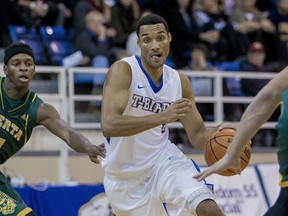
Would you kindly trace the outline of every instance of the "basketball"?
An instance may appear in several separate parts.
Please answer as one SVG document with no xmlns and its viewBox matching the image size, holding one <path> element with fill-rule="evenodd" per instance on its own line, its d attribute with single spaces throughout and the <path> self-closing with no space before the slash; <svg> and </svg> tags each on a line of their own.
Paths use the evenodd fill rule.
<svg viewBox="0 0 288 216">
<path fill-rule="evenodd" d="M 205 146 L 204 153 L 204 157 L 206 162 L 209 167 L 219 160 L 224 156 L 226 152 L 228 147 L 232 141 L 236 133 L 236 129 L 226 128 L 225 129 L 215 132 L 211 137 L 208 142 Z M 246 168 L 250 161 L 251 155 L 251 147 L 250 142 L 246 144 L 244 149 L 240 156 L 241 166 L 241 170 L 243 170 Z M 228 169 L 218 174 L 224 176 L 232 176 L 236 174 L 236 172 L 232 169 Z"/>
</svg>

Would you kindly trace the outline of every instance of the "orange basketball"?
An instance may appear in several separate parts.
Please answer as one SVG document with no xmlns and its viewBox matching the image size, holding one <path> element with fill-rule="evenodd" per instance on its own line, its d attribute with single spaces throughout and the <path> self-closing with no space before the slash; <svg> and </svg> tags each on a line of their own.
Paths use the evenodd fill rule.
<svg viewBox="0 0 288 216">
<path fill-rule="evenodd" d="M 224 156 L 226 152 L 228 147 L 232 141 L 236 133 L 236 129 L 226 128 L 213 134 L 208 142 L 205 146 L 204 153 L 205 160 L 208 166 L 210 166 L 219 160 Z M 251 147 L 250 143 L 247 143 L 241 154 L 240 158 L 241 160 L 241 170 L 243 170 L 246 168 L 250 161 L 251 155 Z M 218 174 L 224 176 L 231 176 L 236 174 L 233 169 L 228 169 Z"/>
</svg>

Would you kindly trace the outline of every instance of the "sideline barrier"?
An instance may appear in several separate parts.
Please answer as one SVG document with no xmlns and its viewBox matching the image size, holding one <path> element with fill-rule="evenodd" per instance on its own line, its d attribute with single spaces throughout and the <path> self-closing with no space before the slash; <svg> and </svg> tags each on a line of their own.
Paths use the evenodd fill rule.
<svg viewBox="0 0 288 216">
<path fill-rule="evenodd" d="M 278 177 L 278 164 L 261 164 L 254 166 L 248 166 L 240 175 L 228 177 L 224 177 L 217 175 L 213 175 L 207 178 L 206 181 L 214 184 L 214 192 L 216 200 L 218 204 L 226 216 L 262 216 L 266 211 L 275 201 L 278 195 L 280 189 L 277 183 Z M 60 216 L 66 215 L 73 216 L 89 216 L 93 215 L 102 216 L 107 216 L 111 210 L 107 199 L 104 192 L 104 188 L 102 184 L 98 185 L 59 186 L 51 186 L 45 191 L 37 191 L 28 187 L 20 188 L 16 188 L 16 189 L 29 206 L 32 207 L 39 216 L 49 216 L 47 215 Z"/>
</svg>

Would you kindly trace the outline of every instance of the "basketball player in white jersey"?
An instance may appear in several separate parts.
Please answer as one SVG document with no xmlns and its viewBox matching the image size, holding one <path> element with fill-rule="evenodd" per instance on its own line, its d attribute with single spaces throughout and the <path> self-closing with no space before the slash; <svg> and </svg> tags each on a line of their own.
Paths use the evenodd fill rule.
<svg viewBox="0 0 288 216">
<path fill-rule="evenodd" d="M 218 216 L 223 215 L 213 198 L 212 192 L 203 181 L 199 182 L 192 177 L 199 172 L 197 165 L 183 154 L 177 147 L 168 140 L 168 131 L 167 124 L 179 120 L 185 128 L 190 141 L 195 147 L 203 149 L 210 135 L 220 128 L 206 128 L 195 104 L 193 91 L 188 77 L 165 65 L 164 64 L 169 52 L 171 37 L 166 21 L 158 15 L 152 14 L 140 19 L 137 26 L 138 44 L 141 50 L 141 56 L 131 56 L 118 61 L 111 66 L 108 72 L 102 102 L 101 121 L 102 131 L 107 140 L 107 149 L 106 158 L 101 162 L 105 171 L 104 184 L 106 193 L 113 210 L 117 216 L 152 216 L 179 215 Z"/>
</svg>

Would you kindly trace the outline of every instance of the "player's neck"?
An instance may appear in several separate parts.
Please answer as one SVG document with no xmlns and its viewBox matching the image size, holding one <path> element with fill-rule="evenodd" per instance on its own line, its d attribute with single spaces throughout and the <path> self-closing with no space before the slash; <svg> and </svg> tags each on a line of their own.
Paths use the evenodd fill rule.
<svg viewBox="0 0 288 216">
<path fill-rule="evenodd" d="M 16 100 L 23 98 L 29 90 L 27 86 L 20 87 L 15 85 L 14 83 L 10 82 L 8 78 L 5 78 L 3 84 L 3 90 L 9 98 Z"/>
</svg>

